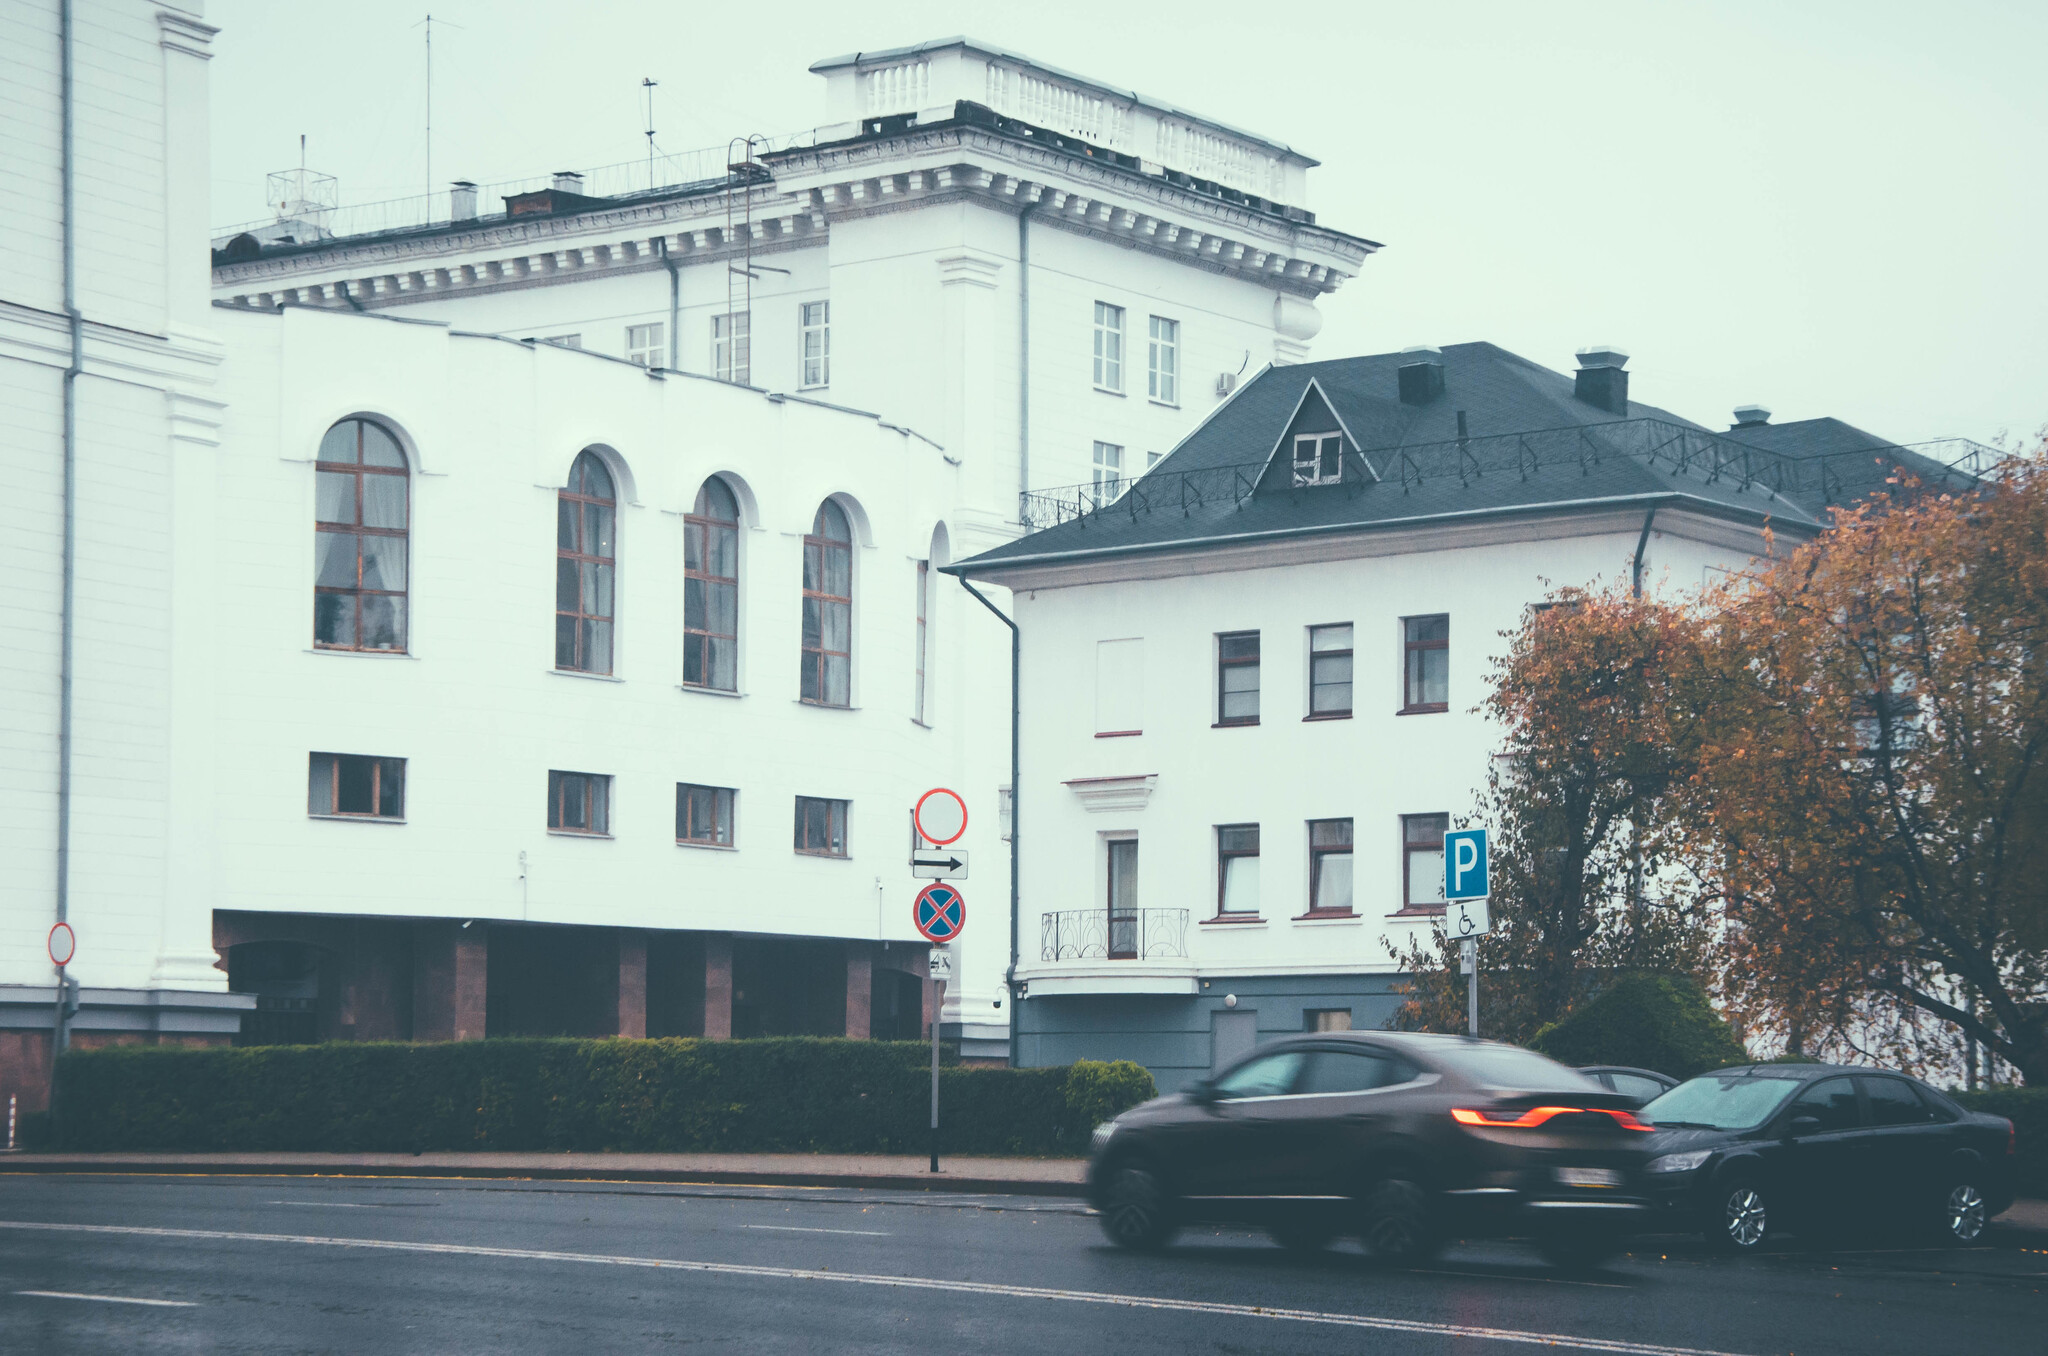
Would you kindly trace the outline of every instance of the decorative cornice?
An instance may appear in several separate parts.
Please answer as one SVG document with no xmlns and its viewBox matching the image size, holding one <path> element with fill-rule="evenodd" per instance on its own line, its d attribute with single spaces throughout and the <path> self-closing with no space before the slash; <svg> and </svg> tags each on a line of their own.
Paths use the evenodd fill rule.
<svg viewBox="0 0 2048 1356">
<path fill-rule="evenodd" d="M 208 25 L 191 16 L 166 10 L 159 10 L 156 15 L 160 32 L 160 47 L 205 59 L 212 59 L 211 42 L 220 31 L 218 27 Z"/>
<path fill-rule="evenodd" d="M 1068 780 L 1063 783 L 1082 803 L 1089 812 L 1107 812 L 1141 810 L 1156 786 L 1157 774 L 1097 777 Z"/>
</svg>

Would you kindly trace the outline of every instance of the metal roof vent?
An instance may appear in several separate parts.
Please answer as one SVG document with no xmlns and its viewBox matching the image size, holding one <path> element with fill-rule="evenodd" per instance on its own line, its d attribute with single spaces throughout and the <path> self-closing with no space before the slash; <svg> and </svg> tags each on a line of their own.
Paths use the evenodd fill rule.
<svg viewBox="0 0 2048 1356">
<path fill-rule="evenodd" d="M 1624 369 L 1629 355 L 1611 346 L 1596 345 L 1578 350 L 1579 367 L 1575 375 L 1575 398 L 1617 415 L 1628 414 L 1628 375 Z"/>
<path fill-rule="evenodd" d="M 1732 411 L 1736 422 L 1730 428 L 1738 428 L 1763 425 L 1769 422 L 1772 411 L 1756 403 L 1737 407 Z"/>
<path fill-rule="evenodd" d="M 1442 395 L 1445 389 L 1443 361 L 1441 351 L 1431 346 L 1410 346 L 1400 351 L 1400 363 L 1397 370 L 1400 403 L 1412 405 L 1425 405 Z"/>
<path fill-rule="evenodd" d="M 474 221 L 478 216 L 478 188 L 475 183 L 467 181 L 456 181 L 450 186 L 450 222 Z"/>
<path fill-rule="evenodd" d="M 579 171 L 559 171 L 554 173 L 552 180 L 552 186 L 555 190 L 579 194 L 584 192 L 584 175 Z"/>
</svg>

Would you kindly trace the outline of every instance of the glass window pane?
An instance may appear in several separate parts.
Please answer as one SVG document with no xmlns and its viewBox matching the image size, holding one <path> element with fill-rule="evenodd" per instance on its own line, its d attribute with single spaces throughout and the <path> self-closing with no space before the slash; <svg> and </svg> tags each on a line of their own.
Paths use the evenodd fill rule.
<svg viewBox="0 0 2048 1356">
<path fill-rule="evenodd" d="M 1256 1058 L 1223 1076 L 1216 1085 L 1219 1093 L 1229 1098 L 1286 1095 L 1293 1087 L 1297 1073 L 1305 1057 L 1301 1051 L 1284 1051 Z"/>
<path fill-rule="evenodd" d="M 558 550 L 572 551 L 576 549 L 576 526 L 578 518 L 576 501 L 558 497 Z"/>
<path fill-rule="evenodd" d="M 316 532 L 316 586 L 354 589 L 358 584 L 358 536 L 351 532 Z"/>
<path fill-rule="evenodd" d="M 1259 830 L 1257 826 L 1233 826 L 1219 828 L 1219 849 L 1226 852 L 1242 852 L 1257 853 L 1259 849 Z"/>
<path fill-rule="evenodd" d="M 324 435 L 317 454 L 317 460 L 325 462 L 353 464 L 357 462 L 358 421 L 350 420 L 335 424 Z"/>
<path fill-rule="evenodd" d="M 381 467 L 402 468 L 406 465 L 403 455 L 396 441 L 389 432 L 377 424 L 362 420 L 362 458 L 365 465 Z"/>
<path fill-rule="evenodd" d="M 1259 906 L 1259 875 L 1260 859 L 1254 855 L 1227 858 L 1224 869 L 1222 908 L 1225 912 L 1257 913 Z"/>
<path fill-rule="evenodd" d="M 737 646 L 735 641 L 726 639 L 709 639 L 704 643 L 709 657 L 710 685 L 725 691 L 737 691 L 736 672 Z"/>
<path fill-rule="evenodd" d="M 367 815 L 374 812 L 373 786 L 376 760 L 362 757 L 339 757 L 338 762 L 337 809 L 338 813 Z"/>
<path fill-rule="evenodd" d="M 710 539 L 710 558 L 708 568 L 709 572 L 724 578 L 736 578 L 738 574 L 738 534 L 733 528 L 720 528 L 713 532 Z"/>
<path fill-rule="evenodd" d="M 382 759 L 379 780 L 379 799 L 378 814 L 392 818 L 403 818 L 404 759 Z"/>
<path fill-rule="evenodd" d="M 1219 638 L 1220 657 L 1224 659 L 1257 659 L 1259 655 L 1259 635 L 1254 634 L 1224 636 Z"/>
<path fill-rule="evenodd" d="M 703 525 L 685 521 L 685 567 L 687 572 L 701 572 L 704 567 L 704 543 L 705 529 Z"/>
<path fill-rule="evenodd" d="M 825 578 L 823 591 L 841 597 L 851 597 L 850 573 L 851 553 L 843 549 L 829 549 L 824 554 Z"/>
<path fill-rule="evenodd" d="M 1108 844 L 1109 866 L 1109 889 L 1108 902 L 1111 912 L 1126 913 L 1136 910 L 1138 902 L 1138 843 L 1134 840 L 1114 840 Z"/>
<path fill-rule="evenodd" d="M 1448 829 L 1448 815 L 1411 815 L 1404 818 L 1405 841 L 1411 844 L 1440 847 L 1443 838 Z"/>
<path fill-rule="evenodd" d="M 1225 692 L 1222 698 L 1220 716 L 1225 721 L 1257 719 L 1259 713 L 1259 700 L 1257 690 L 1246 692 Z"/>
<path fill-rule="evenodd" d="M 827 654 L 825 658 L 825 702 L 830 705 L 841 706 L 850 705 L 850 666 L 847 656 Z"/>
<path fill-rule="evenodd" d="M 589 616 L 608 617 L 613 613 L 612 596 L 613 568 L 609 565 L 583 561 L 580 566 L 581 580 L 581 610 Z"/>
<path fill-rule="evenodd" d="M 1231 664 L 1220 669 L 1221 690 L 1227 694 L 1242 693 L 1256 693 L 1259 686 L 1259 664 Z"/>
<path fill-rule="evenodd" d="M 580 593 L 578 561 L 557 557 L 557 590 L 556 607 L 558 612 L 574 612 L 578 610 Z"/>
<path fill-rule="evenodd" d="M 613 510 L 601 505 L 583 504 L 584 520 L 583 553 L 609 558 L 613 553 L 612 529 L 613 521 Z"/>
<path fill-rule="evenodd" d="M 314 753 L 310 757 L 309 786 L 309 814 L 330 814 L 334 812 L 334 799 L 333 778 L 335 757 L 329 754 Z"/>
<path fill-rule="evenodd" d="M 560 811 L 559 827 L 566 829 L 583 829 L 588 827 L 585 779 L 577 775 L 562 773 L 559 784 L 558 803 Z"/>
<path fill-rule="evenodd" d="M 401 537 L 365 536 L 362 540 L 362 588 L 398 592 L 406 589 L 406 557 L 407 540 Z"/>
<path fill-rule="evenodd" d="M 599 776 L 589 778 L 591 797 L 591 828 L 594 833 L 609 833 L 608 803 L 609 799 L 610 778 Z"/>
<path fill-rule="evenodd" d="M 1408 852 L 1408 896 L 1404 904 L 1412 908 L 1441 908 L 1445 906 L 1444 854 L 1440 845 L 1434 849 L 1416 849 Z"/>
<path fill-rule="evenodd" d="M 819 615 L 821 609 L 827 605 L 815 598 L 804 598 L 802 604 L 802 643 L 804 648 L 814 650 L 819 648 L 822 631 Z"/>
<path fill-rule="evenodd" d="M 683 683 L 690 685 L 703 685 L 705 681 L 706 654 L 709 640 L 701 635 L 690 635 L 685 637 Z"/>
<path fill-rule="evenodd" d="M 405 624 L 407 600 L 402 596 L 369 594 L 360 596 L 361 632 L 360 647 L 365 649 L 402 650 L 405 646 Z"/>
<path fill-rule="evenodd" d="M 356 520 L 356 489 L 358 478 L 355 473 L 320 471 L 316 473 L 316 521 L 328 523 L 354 524 Z"/>
<path fill-rule="evenodd" d="M 1859 1126 L 1861 1115 L 1851 1081 L 1847 1076 L 1823 1079 L 1800 1094 L 1789 1109 L 1792 1117 L 1811 1116 L 1820 1121 L 1820 1128 L 1824 1131 L 1855 1129 Z"/>
<path fill-rule="evenodd" d="M 1349 847 L 1352 842 L 1352 820 L 1339 820 L 1317 821 L 1311 823 L 1311 844 L 1318 847 Z"/>
<path fill-rule="evenodd" d="M 1352 906 L 1352 854 L 1346 851 L 1325 853 L 1320 856 L 1314 908 L 1318 910 L 1349 911 Z"/>
<path fill-rule="evenodd" d="M 1348 682 L 1317 682 L 1312 693 L 1312 714 L 1333 714 L 1350 712 L 1353 708 L 1352 685 Z"/>
<path fill-rule="evenodd" d="M 363 521 L 365 526 L 403 530 L 407 525 L 407 482 L 405 477 L 396 475 L 364 475 L 363 480 Z"/>
<path fill-rule="evenodd" d="M 685 624 L 687 628 L 700 631 L 707 628 L 707 609 L 705 599 L 706 586 L 702 580 L 686 578 L 684 594 L 685 612 Z"/>
<path fill-rule="evenodd" d="M 356 639 L 356 596 L 352 594 L 315 594 L 315 639 L 317 644 L 345 648 L 354 646 Z"/>
<path fill-rule="evenodd" d="M 800 678 L 800 700 L 815 702 L 822 700 L 822 660 L 816 651 L 803 654 Z"/>
<path fill-rule="evenodd" d="M 722 635 L 735 635 L 737 631 L 737 589 L 735 584 L 709 585 L 708 598 L 710 609 L 708 629 Z"/>
<path fill-rule="evenodd" d="M 1331 1095 L 1369 1091 L 1393 1083 L 1392 1065 L 1374 1054 L 1328 1051 L 1315 1051 L 1310 1054 L 1307 1069 L 1297 1089 L 1302 1094 Z M 1351 1030 L 1351 1013 L 1343 1010 L 1324 1010 L 1316 1013 L 1315 1031 Z"/>
<path fill-rule="evenodd" d="M 1352 650 L 1352 627 L 1348 625 L 1333 625 L 1313 628 L 1311 632 L 1311 645 L 1312 651 Z"/>
<path fill-rule="evenodd" d="M 1448 704 L 1448 651 L 1443 649 L 1418 652 L 1420 660 L 1420 678 L 1419 701 L 1423 704 Z"/>
<path fill-rule="evenodd" d="M 850 650 L 850 606 L 843 603 L 826 603 L 821 606 L 822 637 L 822 648 L 829 651 L 845 652 Z"/>
<path fill-rule="evenodd" d="M 574 616 L 558 616 L 556 620 L 556 668 L 578 669 L 576 648 L 577 620 Z"/>
<path fill-rule="evenodd" d="M 1412 618 L 1407 621 L 1408 639 L 1413 642 L 1425 642 L 1446 641 L 1448 637 L 1448 617 L 1443 615 L 1428 617 Z"/>
<path fill-rule="evenodd" d="M 608 675 L 612 670 L 612 625 L 609 621 L 597 620 L 587 620 L 582 623 L 584 648 L 583 667 L 585 671 Z"/>
<path fill-rule="evenodd" d="M 1885 1126 L 1929 1123 L 1935 1118 L 1911 1086 L 1892 1079 L 1864 1078 L 1863 1082 L 1872 1125 Z"/>
</svg>

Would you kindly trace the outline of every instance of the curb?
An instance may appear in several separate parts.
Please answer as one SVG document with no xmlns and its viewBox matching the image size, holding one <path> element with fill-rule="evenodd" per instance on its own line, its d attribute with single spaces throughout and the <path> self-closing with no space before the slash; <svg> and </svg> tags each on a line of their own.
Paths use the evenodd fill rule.
<svg viewBox="0 0 2048 1356">
<path fill-rule="evenodd" d="M 302 1177 L 362 1177 L 642 1182 L 651 1183 L 873 1189 L 953 1194 L 990 1194 L 1080 1199 L 1087 1193 L 1082 1183 L 925 1175 L 858 1175 L 784 1171 L 742 1172 L 727 1170 L 684 1171 L 625 1168 L 621 1169 L 420 1165 L 212 1163 L 196 1164 L 98 1158 L 24 1163 L 0 1158 L 0 1175 L 71 1174 Z"/>
</svg>

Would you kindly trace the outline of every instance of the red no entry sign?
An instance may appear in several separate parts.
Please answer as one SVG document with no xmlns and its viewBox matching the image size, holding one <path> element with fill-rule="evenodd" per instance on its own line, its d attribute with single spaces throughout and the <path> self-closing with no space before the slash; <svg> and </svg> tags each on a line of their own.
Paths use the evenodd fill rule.
<svg viewBox="0 0 2048 1356">
<path fill-rule="evenodd" d="M 925 841 L 935 846 L 944 846 L 955 842 L 964 834 L 967 823 L 967 810 L 963 799 L 955 792 L 946 788 L 934 788 L 921 795 L 914 809 L 915 828 Z"/>
<path fill-rule="evenodd" d="M 913 909 L 914 924 L 926 939 L 936 944 L 944 944 L 956 940 L 964 926 L 964 899 L 956 888 L 943 882 L 935 882 L 922 890 L 915 899 Z"/>
<path fill-rule="evenodd" d="M 67 922 L 57 922 L 50 931 L 48 939 L 48 950 L 53 963 L 61 967 L 68 965 L 75 955 L 76 949 L 76 938 L 73 930 Z"/>
</svg>

